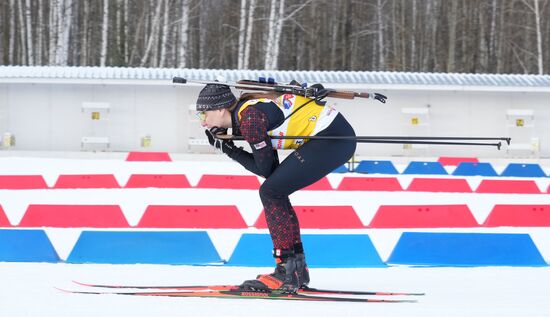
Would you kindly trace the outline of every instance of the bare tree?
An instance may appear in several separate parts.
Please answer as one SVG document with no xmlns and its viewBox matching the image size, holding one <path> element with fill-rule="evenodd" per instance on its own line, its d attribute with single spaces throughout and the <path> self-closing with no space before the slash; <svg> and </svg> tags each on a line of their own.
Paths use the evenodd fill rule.
<svg viewBox="0 0 550 317">
<path fill-rule="evenodd" d="M 439 72 L 545 73 L 544 65 L 550 63 L 550 18 L 550 0 L 471 1 L 467 0 L 343 0 L 339 1 L 321 0 L 263 0 L 161 0 L 152 2 L 123 0 L 108 1 L 38 0 L 8 0 L 0 2 L 0 60 L 2 64 L 21 65 L 75 65 L 214 68 L 235 68 L 366 70 L 393 70 Z"/>
<path fill-rule="evenodd" d="M 101 45 L 100 60 L 100 64 L 101 68 L 106 66 L 107 56 L 108 39 L 109 21 L 109 0 L 103 0 L 102 21 L 101 29 L 102 29 Z"/>
<path fill-rule="evenodd" d="M 9 45 L 8 54 L 8 63 L 12 66 L 15 62 L 15 47 L 16 29 L 15 25 L 16 23 L 15 4 L 15 0 L 10 0 L 9 3 L 9 34 L 8 47 Z"/>
<path fill-rule="evenodd" d="M 20 31 L 19 34 L 20 45 L 21 49 L 19 53 L 22 64 L 27 64 L 28 62 L 28 58 L 26 44 L 27 44 L 26 39 L 26 28 L 24 16 L 23 0 L 18 0 L 17 6 L 18 8 L 18 18 Z"/>
<path fill-rule="evenodd" d="M 159 35 L 161 36 L 160 45 L 161 48 L 160 55 L 159 67 L 164 67 L 166 60 L 167 49 L 168 43 L 169 27 L 170 29 L 169 12 L 170 8 L 168 0 L 165 0 L 164 4 L 164 8 L 162 22 L 163 25 L 161 34 Z"/>
<path fill-rule="evenodd" d="M 386 51 L 384 36 L 384 28 L 385 30 L 383 15 L 383 8 L 384 4 L 381 0 L 377 0 L 376 9 L 376 13 L 378 37 L 378 69 L 385 69 L 386 67 L 385 53 Z"/>
<path fill-rule="evenodd" d="M 57 0 L 57 7 L 54 12 L 57 13 L 57 17 L 55 18 L 57 23 L 57 34 L 55 47 L 54 60 L 54 65 L 67 65 L 68 61 L 69 49 L 69 39 L 72 17 L 72 0 Z"/>
<path fill-rule="evenodd" d="M 179 64 L 178 64 L 180 68 L 185 68 L 187 65 L 186 61 L 187 59 L 187 53 L 189 46 L 188 35 L 189 21 L 190 7 L 189 9 L 190 1 L 188 0 L 183 0 L 181 6 L 181 15 L 180 30 L 179 28 L 180 33 L 179 56 Z"/>
<path fill-rule="evenodd" d="M 447 65 L 447 72 L 455 72 L 455 56 L 456 34 L 456 27 L 458 15 L 458 1 L 451 1 L 451 7 L 449 12 L 448 21 L 448 42 Z"/>
<path fill-rule="evenodd" d="M 32 17 L 31 4 L 30 0 L 26 0 L 25 3 L 25 27 L 26 35 L 27 57 L 28 65 L 34 65 L 34 58 L 35 60 L 34 53 L 33 43 L 32 28 Z"/>
<path fill-rule="evenodd" d="M 247 0 L 241 0 L 240 14 L 239 21 L 239 30 L 238 53 L 238 63 L 237 69 L 244 69 L 244 55 L 246 37 L 247 33 L 246 34 L 247 14 Z"/>
<path fill-rule="evenodd" d="M 43 38 L 44 13 L 43 10 L 43 0 L 38 0 L 38 20 L 36 28 L 37 39 L 36 43 L 35 56 L 36 64 L 38 65 L 42 65 L 43 61 L 42 60 Z"/>
<path fill-rule="evenodd" d="M 156 9 L 153 18 L 151 30 L 147 43 L 146 48 L 141 60 L 140 65 L 141 67 L 145 66 L 146 63 L 150 55 L 153 45 L 158 38 L 158 29 L 159 25 L 160 17 L 163 1 L 159 0 L 156 5 Z"/>
<path fill-rule="evenodd" d="M 248 10 L 247 25 L 246 34 L 246 38 L 244 51 L 243 62 L 243 68 L 248 70 L 249 66 L 250 52 L 252 41 L 252 36 L 254 28 L 254 23 L 253 19 L 256 6 L 256 0 L 250 0 L 250 4 Z"/>
<path fill-rule="evenodd" d="M 543 60 L 542 40 L 541 21 L 541 16 L 539 8 L 539 0 L 533 0 L 533 6 L 529 6 L 530 10 L 531 8 L 534 13 L 535 17 L 535 25 L 537 44 L 537 58 L 538 74 L 542 75 L 544 73 Z"/>
<path fill-rule="evenodd" d="M 411 36 L 410 43 L 411 41 L 410 58 L 410 64 L 409 69 L 413 71 L 417 69 L 416 66 L 416 60 L 417 54 L 416 43 L 417 39 L 416 35 L 417 31 L 417 4 L 416 0 L 412 0 L 412 11 L 411 16 L 412 20 L 411 23 Z"/>
</svg>

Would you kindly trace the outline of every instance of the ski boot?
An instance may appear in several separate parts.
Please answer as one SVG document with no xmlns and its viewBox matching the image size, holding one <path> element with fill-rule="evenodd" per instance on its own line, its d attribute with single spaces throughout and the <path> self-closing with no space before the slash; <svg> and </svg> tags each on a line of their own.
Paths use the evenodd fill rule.
<svg viewBox="0 0 550 317">
<path fill-rule="evenodd" d="M 296 258 L 296 264 L 298 275 L 300 286 L 300 288 L 306 288 L 310 281 L 309 270 L 306 262 L 302 243 L 296 243 L 294 246 L 294 250 Z"/>
<path fill-rule="evenodd" d="M 301 286 L 299 278 L 299 274 L 297 268 L 299 260 L 293 251 L 288 250 L 274 249 L 274 255 L 277 264 L 274 273 L 268 274 L 258 275 L 255 280 L 248 280 L 239 285 L 242 290 L 268 292 L 275 290 L 285 293 L 296 293 Z"/>
</svg>

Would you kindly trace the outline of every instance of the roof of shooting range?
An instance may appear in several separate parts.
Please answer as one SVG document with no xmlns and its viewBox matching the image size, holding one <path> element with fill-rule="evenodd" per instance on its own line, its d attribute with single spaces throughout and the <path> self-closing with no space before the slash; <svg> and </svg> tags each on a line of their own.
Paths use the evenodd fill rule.
<svg viewBox="0 0 550 317">
<path fill-rule="evenodd" d="M 348 85 L 352 86 L 361 85 L 397 87 L 404 89 L 421 86 L 425 88 L 450 87 L 458 88 L 475 87 L 483 87 L 491 89 L 501 89 L 505 87 L 514 87 L 537 91 L 541 90 L 550 91 L 550 75 L 506 74 L 425 73 L 405 72 L 347 71 L 286 71 L 250 70 L 194 69 L 159 68 L 89 67 L 26 66 L 25 66 L 0 66 L 0 82 L 65 82 L 72 83 L 89 81 L 115 83 L 124 83 L 141 81 L 145 84 L 149 84 L 153 81 L 164 83 L 177 76 L 195 80 L 208 81 L 219 79 L 234 82 L 241 79 L 257 79 L 261 77 L 274 77 L 278 83 L 287 83 L 294 79 L 301 82 L 331 84 L 342 86 Z"/>
</svg>

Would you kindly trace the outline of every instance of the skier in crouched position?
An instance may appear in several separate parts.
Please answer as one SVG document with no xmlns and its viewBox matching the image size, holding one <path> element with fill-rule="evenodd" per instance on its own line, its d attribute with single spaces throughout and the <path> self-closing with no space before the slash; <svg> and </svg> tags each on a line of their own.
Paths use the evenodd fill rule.
<svg viewBox="0 0 550 317">
<path fill-rule="evenodd" d="M 319 180 L 351 158 L 356 148 L 356 140 L 298 139 L 271 139 L 270 136 L 355 136 L 354 130 L 341 113 L 321 101 L 291 94 L 255 93 L 242 94 L 238 100 L 227 85 L 219 84 L 207 84 L 200 93 L 196 105 L 196 109 L 210 144 L 250 171 L 265 178 L 259 192 L 273 244 L 273 253 L 276 263 L 275 271 L 270 274 L 258 275 L 256 279 L 243 282 L 240 288 L 253 291 L 281 290 L 285 292 L 295 292 L 309 283 L 310 279 L 303 248 L 298 219 L 289 199 L 290 194 Z M 230 140 L 216 139 L 215 134 L 226 134 L 228 128 L 232 128 L 232 134 L 242 136 L 250 145 L 252 153 L 239 148 Z M 295 149 L 283 161 L 279 163 L 277 149 Z"/>
</svg>

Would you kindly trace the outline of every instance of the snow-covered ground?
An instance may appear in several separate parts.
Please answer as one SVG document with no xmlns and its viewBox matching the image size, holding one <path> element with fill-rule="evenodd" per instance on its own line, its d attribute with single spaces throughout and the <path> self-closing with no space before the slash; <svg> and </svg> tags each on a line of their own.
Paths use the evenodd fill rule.
<svg viewBox="0 0 550 317">
<path fill-rule="evenodd" d="M 137 297 L 106 295 L 80 295 L 63 293 L 55 288 L 83 289 L 70 281 L 75 280 L 92 283 L 172 285 L 177 284 L 236 284 L 273 268 L 206 266 L 57 264 L 36 263 L 0 263 L 0 317 L 17 316 L 57 317 L 62 316 L 267 316 L 431 316 L 550 316 L 550 267 L 535 268 L 499 267 L 459 268 L 416 268 L 406 267 L 339 269 L 311 269 L 312 287 L 385 291 L 426 292 L 415 304 L 334 303 L 186 298 Z M 0 190 L 0 204 L 13 227 L 19 223 L 29 204 L 118 204 L 131 226 L 135 225 L 149 204 L 199 204 L 202 200 L 214 204 L 236 205 L 248 225 L 252 225 L 262 209 L 256 190 L 177 189 L 88 189 Z M 1 152 L 0 175 L 40 174 L 51 187 L 60 174 L 113 174 L 121 185 L 125 184 L 131 174 L 160 173 L 184 173 L 194 186 L 203 174 L 247 174 L 237 164 L 214 156 L 182 156 L 169 163 L 126 162 L 122 153 L 67 153 L 63 156 Z M 380 204 L 467 204 L 478 222 L 482 224 L 495 203 L 550 204 L 550 194 L 515 195 L 501 194 L 400 192 L 361 192 L 361 199 L 357 199 L 358 192 L 326 191 L 301 191 L 290 197 L 295 205 L 352 205 L 365 226 L 369 223 Z M 546 228 L 480 228 L 444 229 L 406 229 L 406 231 L 508 232 L 529 233 L 546 261 L 550 261 L 550 230 Z M 79 235 L 82 228 L 44 228 L 61 259 L 66 259 Z M 387 259 L 403 229 L 365 229 L 354 231 L 369 234 L 383 261 Z M 242 233 L 262 231 L 249 228 L 240 230 L 207 230 L 221 257 L 227 260 Z M 542 192 L 546 192 L 550 178 L 537 178 L 536 182 Z M 399 175 L 398 180 L 405 189 L 413 176 Z M 344 176 L 335 174 L 328 177 L 335 188 Z M 493 162 L 498 173 L 510 161 L 499 160 Z M 480 183 L 480 177 L 466 177 L 472 189 Z M 540 162 L 547 174 L 550 163 Z M 407 165 L 405 161 L 397 165 L 399 172 Z M 310 229 L 303 232 L 317 232 Z"/>
<path fill-rule="evenodd" d="M 258 299 L 230 299 L 143 297 L 108 295 L 87 295 L 69 294 L 59 291 L 55 287 L 79 289 L 71 280 L 76 280 L 84 282 L 169 285 L 180 284 L 203 284 L 238 283 L 259 273 L 266 272 L 272 268 L 253 268 L 151 265 L 93 265 L 0 263 L 0 316 L 34 316 L 49 317 L 72 316 L 88 317 L 109 316 L 264 316 L 385 316 L 392 317 L 415 316 L 429 317 L 454 316 L 497 316 L 501 317 L 530 316 L 548 317 L 550 313 L 550 268 L 525 268 L 503 267 L 475 268 L 419 268 L 397 267 L 378 269 L 311 269 L 312 286 L 330 288 L 365 290 L 426 292 L 425 296 L 419 297 L 417 303 L 388 304 L 384 303 L 345 303 L 269 301 Z"/>
</svg>

